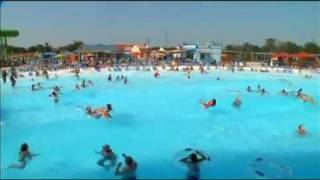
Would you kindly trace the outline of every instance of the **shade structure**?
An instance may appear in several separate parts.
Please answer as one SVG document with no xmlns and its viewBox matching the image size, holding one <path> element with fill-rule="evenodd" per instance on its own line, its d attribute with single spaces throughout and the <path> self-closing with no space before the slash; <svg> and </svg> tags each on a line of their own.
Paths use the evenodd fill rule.
<svg viewBox="0 0 320 180">
<path fill-rule="evenodd" d="M 303 52 L 298 53 L 292 54 L 288 57 L 290 57 L 296 59 L 303 60 L 312 59 L 310 60 L 315 60 L 316 58 L 316 56 L 315 55 Z"/>
</svg>

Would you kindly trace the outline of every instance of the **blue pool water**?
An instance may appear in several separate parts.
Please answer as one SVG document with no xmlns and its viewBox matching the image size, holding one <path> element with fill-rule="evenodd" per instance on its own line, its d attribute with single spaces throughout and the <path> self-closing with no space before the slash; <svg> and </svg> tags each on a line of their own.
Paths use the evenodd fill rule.
<svg viewBox="0 0 320 180">
<path fill-rule="evenodd" d="M 44 90 L 31 92 L 31 82 L 29 77 L 18 79 L 16 88 L 12 89 L 9 83 L 1 85 L 1 178 L 119 178 L 114 176 L 114 169 L 106 170 L 96 164 L 100 157 L 93 152 L 99 150 L 103 144 L 109 144 L 116 154 L 126 153 L 132 156 L 138 163 L 137 178 L 185 178 L 186 168 L 177 162 L 175 154 L 187 147 L 199 149 L 209 154 L 212 160 L 201 165 L 201 178 L 260 178 L 252 164 L 257 157 L 262 157 L 268 164 L 258 170 L 264 173 L 264 178 L 320 178 L 320 95 L 319 74 L 308 80 L 297 74 L 271 74 L 248 72 L 236 72 L 214 71 L 206 75 L 194 73 L 189 81 L 183 72 L 161 72 L 161 79 L 155 79 L 150 72 L 127 71 L 122 73 L 128 76 L 129 84 L 125 85 L 121 82 L 107 82 L 107 72 L 80 74 L 84 78 L 93 80 L 94 86 L 76 92 L 74 86 L 81 83 L 73 75 L 47 80 L 36 78 L 36 82 L 44 82 Z M 17 162 L 20 145 L 27 141 L 32 152 L 42 154 L 36 157 L 22 170 L 13 169 L 7 170 L 6 166 Z M 111 120 L 89 118 L 84 112 L 86 106 L 101 107 L 110 102 L 114 109 Z M 292 96 L 284 97 L 277 93 L 283 88 L 294 91 L 302 87 L 304 92 L 314 97 L 317 101 L 316 105 L 302 102 Z M 63 86 L 60 101 L 57 105 L 48 96 L 52 86 L 56 85 Z M 217 98 L 217 106 L 208 110 L 203 109 L 199 104 L 200 99 L 207 99 Z M 265 96 L 255 93 L 246 93 L 247 84 L 256 89 L 258 83 L 269 92 Z M 299 137 L 296 132 L 297 128 L 302 122 L 309 133 L 306 137 Z M 233 98 L 241 96 L 242 104 L 239 110 L 231 106 Z M 280 164 L 289 167 L 288 171 L 281 169 Z M 221 81 L 214 80 L 218 76 L 222 77 Z M 111 72 L 114 76 L 121 73 Z"/>
</svg>

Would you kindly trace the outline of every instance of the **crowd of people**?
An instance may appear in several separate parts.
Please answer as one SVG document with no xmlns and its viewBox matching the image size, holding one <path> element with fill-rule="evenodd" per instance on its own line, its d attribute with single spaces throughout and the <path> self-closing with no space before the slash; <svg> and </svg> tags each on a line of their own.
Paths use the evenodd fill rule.
<svg viewBox="0 0 320 180">
<path fill-rule="evenodd" d="M 114 151 L 107 144 L 102 147 L 101 151 L 95 152 L 103 157 L 98 160 L 97 164 L 108 169 L 115 167 L 114 172 L 116 176 L 120 176 L 124 179 L 136 179 L 136 173 L 138 166 L 138 164 L 132 157 L 122 153 L 122 157 L 124 158 L 124 167 L 121 162 L 117 163 L 118 157 Z M 210 161 L 210 157 L 206 156 L 198 150 L 191 151 L 190 147 L 184 150 L 186 151 L 190 151 L 190 155 L 179 160 L 188 168 L 187 175 L 187 179 L 200 179 L 200 163 L 206 160 Z M 19 163 L 10 165 L 8 169 L 14 168 L 23 169 L 32 158 L 41 155 L 30 153 L 28 144 L 24 143 L 20 146 L 19 159 Z M 106 104 L 106 106 L 94 109 L 93 107 L 87 106 L 84 113 L 97 119 L 101 117 L 107 118 L 112 118 L 110 113 L 113 109 L 112 104 Z M 296 97 L 304 102 L 308 102 L 315 103 L 314 99 L 310 96 L 304 93 L 302 89 L 299 89 L 295 94 Z M 217 106 L 217 100 L 213 98 L 207 101 L 200 99 L 200 104 L 205 110 Z M 61 87 L 55 85 L 49 97 L 52 97 L 55 103 L 59 102 L 59 98 L 61 94 Z M 82 79 L 81 84 L 75 84 L 76 90 L 94 86 L 93 81 Z M 18 74 L 16 68 L 10 68 L 10 79 L 12 87 L 15 87 L 16 81 Z M 249 85 L 246 90 L 249 94 L 255 92 L 263 95 L 268 92 L 258 84 L 257 90 L 253 90 Z M 237 96 L 232 103 L 232 107 L 239 108 L 243 104 L 239 96 Z M 117 75 L 114 81 L 123 81 L 124 85 L 128 83 L 128 79 L 127 76 L 121 75 L 122 76 Z M 307 132 L 302 123 L 298 127 L 297 133 L 302 136 L 306 134 Z M 42 89 L 41 82 L 31 84 L 31 90 L 36 91 Z M 191 66 L 183 69 L 186 73 L 188 79 L 191 79 L 191 73 L 195 69 Z M 3 83 L 6 83 L 9 74 L 5 69 L 2 73 L 2 77 Z M 50 78 L 48 71 L 43 68 L 42 73 L 46 80 Z M 74 71 L 75 75 L 78 80 L 80 79 L 80 68 L 76 68 Z M 278 94 L 285 96 L 293 94 L 283 89 Z M 155 68 L 154 77 L 156 78 L 160 78 L 160 71 Z M 200 66 L 200 73 L 202 74 L 207 73 L 203 66 Z M 112 82 L 112 74 L 108 74 L 107 81 Z M 34 76 L 40 76 L 40 72 L 36 71 Z M 116 68 L 115 71 L 121 71 L 121 69 Z M 28 76 L 33 76 L 32 71 Z M 220 80 L 219 76 L 216 80 Z M 107 166 L 105 162 L 109 162 Z M 55 75 L 56 79 L 59 76 Z M 177 68 L 172 70 L 178 70 Z"/>
</svg>

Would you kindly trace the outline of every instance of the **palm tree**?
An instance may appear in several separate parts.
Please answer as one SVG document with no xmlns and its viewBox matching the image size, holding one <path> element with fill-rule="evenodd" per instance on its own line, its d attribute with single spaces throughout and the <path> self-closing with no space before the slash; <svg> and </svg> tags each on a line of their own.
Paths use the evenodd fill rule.
<svg viewBox="0 0 320 180">
<path fill-rule="evenodd" d="M 8 48 L 7 38 L 11 38 L 18 37 L 19 35 L 19 31 L 15 30 L 0 30 L 0 40 L 1 44 L 0 45 L 2 46 L 0 46 L 2 54 L 1 59 L 2 60 L 7 61 L 7 46 Z"/>
</svg>

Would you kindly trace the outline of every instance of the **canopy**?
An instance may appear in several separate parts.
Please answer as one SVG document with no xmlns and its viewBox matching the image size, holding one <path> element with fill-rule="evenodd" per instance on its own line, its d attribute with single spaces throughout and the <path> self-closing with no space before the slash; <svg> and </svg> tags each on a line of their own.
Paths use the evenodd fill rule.
<svg viewBox="0 0 320 180">
<path fill-rule="evenodd" d="M 290 57 L 295 58 L 302 60 L 309 59 L 314 59 L 315 61 L 316 57 L 316 56 L 312 54 L 309 54 L 304 52 L 300 52 L 300 53 L 291 54 Z"/>
<path fill-rule="evenodd" d="M 164 48 L 162 46 L 159 50 L 159 52 L 166 52 Z"/>
<path fill-rule="evenodd" d="M 140 48 L 138 46 L 134 45 L 131 50 L 132 53 L 135 54 L 140 54 L 141 52 Z"/>
</svg>

